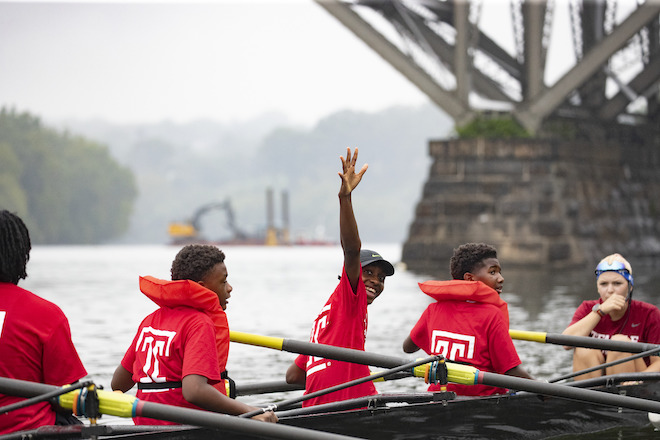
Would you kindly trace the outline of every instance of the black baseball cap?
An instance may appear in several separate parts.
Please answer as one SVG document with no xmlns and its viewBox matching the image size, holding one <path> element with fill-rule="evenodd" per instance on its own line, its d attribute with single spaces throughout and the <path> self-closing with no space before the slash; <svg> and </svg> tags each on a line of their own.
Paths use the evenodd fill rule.
<svg viewBox="0 0 660 440">
<path fill-rule="evenodd" d="M 386 260 L 378 253 L 372 250 L 366 249 L 362 249 L 360 252 L 360 258 L 361 266 L 363 267 L 373 263 L 380 262 L 379 264 L 381 265 L 385 272 L 386 276 L 390 276 L 394 274 L 394 268 L 392 264 Z"/>
</svg>

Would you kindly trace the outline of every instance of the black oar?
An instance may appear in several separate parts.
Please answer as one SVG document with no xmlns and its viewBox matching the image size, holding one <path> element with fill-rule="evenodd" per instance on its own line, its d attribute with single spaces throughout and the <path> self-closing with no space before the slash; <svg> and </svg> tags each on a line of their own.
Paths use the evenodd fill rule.
<svg viewBox="0 0 660 440">
<path fill-rule="evenodd" d="M 285 392 L 304 390 L 306 386 L 299 384 L 290 384 L 283 380 L 277 380 L 258 383 L 236 384 L 236 395 L 240 396 Z M 399 373 L 390 374 L 384 377 L 373 378 L 372 381 L 377 382 L 395 380 L 412 377 L 410 373 L 398 372 Z"/>
<path fill-rule="evenodd" d="M 551 380 L 548 382 L 552 383 L 571 378 L 584 374 L 614 366 L 640 358 L 657 354 L 660 352 L 660 347 L 658 347 L 653 349 L 643 352 L 627 357 L 618 360 L 605 363 L 599 365 L 575 372 L 565 375 L 559 377 Z"/>
<path fill-rule="evenodd" d="M 230 331 L 230 340 L 234 342 L 257 346 L 265 347 L 299 354 L 303 354 L 354 363 L 384 368 L 394 368 L 411 361 L 407 359 L 384 355 L 376 354 L 358 350 L 300 341 L 296 340 L 265 336 L 234 331 Z"/>
<path fill-rule="evenodd" d="M 512 339 L 529 341 L 553 344 L 574 347 L 579 347 L 606 350 L 633 353 L 639 353 L 648 351 L 656 348 L 660 348 L 660 345 L 645 343 L 622 341 L 615 341 L 608 339 L 604 339 L 581 336 L 575 336 L 540 332 L 536 332 L 510 329 L 509 333 Z"/>
<path fill-rule="evenodd" d="M 357 385 L 366 382 L 374 380 L 400 371 L 411 370 L 420 365 L 441 361 L 442 358 L 438 356 L 431 356 L 424 359 L 417 360 L 400 366 L 354 380 L 321 390 L 298 397 L 290 399 L 274 404 L 272 404 L 267 407 L 240 415 L 240 417 L 250 418 L 268 411 L 275 411 L 295 404 L 307 400 Z"/>
<path fill-rule="evenodd" d="M 184 424 L 217 429 L 247 435 L 252 435 L 270 438 L 304 440 L 326 439 L 331 440 L 344 440 L 356 438 L 346 436 L 290 426 L 268 423 L 222 414 L 143 401 L 130 395 L 100 390 L 95 390 L 98 396 L 99 408 L 100 413 L 122 417 L 144 417 Z M 10 395 L 25 397 L 32 397 L 59 390 L 59 387 L 14 379 L 0 378 L 0 393 Z M 81 395 L 80 391 L 73 391 L 59 396 L 60 406 L 71 410 Z"/>
<path fill-rule="evenodd" d="M 291 391 L 304 390 L 306 386 L 299 384 L 290 384 L 283 380 L 279 380 L 277 381 L 272 381 L 259 383 L 243 384 L 236 384 L 236 396 L 242 396 L 260 394 L 265 394 L 279 392 L 287 392 Z"/>
<path fill-rule="evenodd" d="M 445 362 L 447 369 L 449 382 L 468 385 L 480 384 L 530 392 L 592 403 L 645 411 L 660 413 L 660 402 L 573 387 L 487 372 L 482 372 L 470 366 Z M 397 362 L 396 358 L 365 352 L 338 347 L 281 339 L 231 331 L 229 336 L 232 341 L 282 350 L 290 351 L 297 346 L 297 353 L 324 357 L 337 360 L 369 365 L 383 366 L 390 369 L 393 365 L 382 365 L 389 362 Z M 399 361 L 399 366 L 409 361 Z"/>
<path fill-rule="evenodd" d="M 50 399 L 75 390 L 88 387 L 92 384 L 92 381 L 86 381 L 78 384 L 68 385 L 36 396 L 19 402 L 2 407 L 0 407 L 0 415 L 3 415 L 15 410 L 19 409 L 38 403 L 43 402 Z"/>
</svg>

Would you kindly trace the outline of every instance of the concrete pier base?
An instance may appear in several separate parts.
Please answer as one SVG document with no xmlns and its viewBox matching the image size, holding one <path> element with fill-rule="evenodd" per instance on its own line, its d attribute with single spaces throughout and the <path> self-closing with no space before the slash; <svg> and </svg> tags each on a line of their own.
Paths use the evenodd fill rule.
<svg viewBox="0 0 660 440">
<path fill-rule="evenodd" d="M 660 257 L 660 149 L 621 140 L 601 142 L 524 139 L 489 140 L 483 139 L 458 139 L 430 142 L 429 149 L 433 162 L 403 248 L 402 260 L 410 270 L 432 274 L 446 270 L 453 248 L 465 242 L 484 242 L 494 245 L 503 264 L 507 266 L 536 266 L 545 265 L 556 267 L 593 264 L 607 254 L 618 252 L 627 257 Z"/>
</svg>

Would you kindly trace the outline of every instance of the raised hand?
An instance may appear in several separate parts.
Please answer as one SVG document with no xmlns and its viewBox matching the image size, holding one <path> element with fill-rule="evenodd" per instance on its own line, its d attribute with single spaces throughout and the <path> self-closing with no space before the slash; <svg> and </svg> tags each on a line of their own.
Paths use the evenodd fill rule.
<svg viewBox="0 0 660 440">
<path fill-rule="evenodd" d="M 350 194 L 357 186 L 368 168 L 368 164 L 364 164 L 358 173 L 355 172 L 358 155 L 358 150 L 356 147 L 353 155 L 351 155 L 351 147 L 347 148 L 346 158 L 340 156 L 342 164 L 342 172 L 338 173 L 342 181 L 339 193 L 339 196 Z"/>
</svg>

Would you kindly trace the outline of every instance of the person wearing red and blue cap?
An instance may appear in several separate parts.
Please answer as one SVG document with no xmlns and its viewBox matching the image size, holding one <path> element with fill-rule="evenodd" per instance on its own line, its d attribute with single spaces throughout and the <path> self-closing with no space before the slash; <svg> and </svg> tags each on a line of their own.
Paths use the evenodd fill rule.
<svg viewBox="0 0 660 440">
<path fill-rule="evenodd" d="M 351 157 L 351 149 L 347 148 L 346 158 L 341 157 L 342 170 L 339 174 L 341 181 L 339 193 L 340 217 L 340 235 L 344 258 L 344 264 L 339 283 L 314 322 L 311 331 L 310 342 L 360 350 L 364 350 L 367 330 L 367 308 L 383 291 L 386 277 L 394 274 L 394 267 L 377 252 L 362 248 L 352 204 L 351 195 L 369 166 L 365 164 L 358 173 L 355 167 L 357 162 L 358 150 Z M 305 384 L 305 394 L 308 394 L 370 375 L 369 366 L 331 360 L 319 357 L 299 355 L 287 370 L 286 377 L 287 383 Z M 372 382 L 368 381 L 354 386 L 303 401 L 303 407 L 378 394 Z"/>
<path fill-rule="evenodd" d="M 632 299 L 634 284 L 632 269 L 628 261 L 621 254 L 615 253 L 604 258 L 597 266 L 595 271 L 597 288 L 600 299 L 584 301 L 577 309 L 569 326 L 562 332 L 566 335 L 583 336 L 624 341 L 660 344 L 660 310 L 652 304 Z M 573 371 L 577 372 L 621 359 L 631 355 L 626 353 L 576 347 L 573 356 Z M 660 357 L 654 356 L 634 360 L 605 368 L 605 374 L 612 374 L 632 372 L 660 372 Z M 575 377 L 577 381 L 603 375 L 603 369 Z"/>
</svg>

